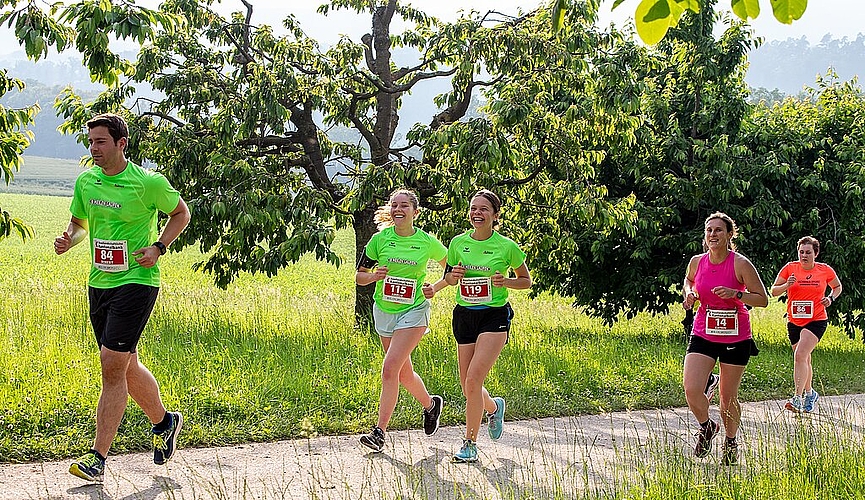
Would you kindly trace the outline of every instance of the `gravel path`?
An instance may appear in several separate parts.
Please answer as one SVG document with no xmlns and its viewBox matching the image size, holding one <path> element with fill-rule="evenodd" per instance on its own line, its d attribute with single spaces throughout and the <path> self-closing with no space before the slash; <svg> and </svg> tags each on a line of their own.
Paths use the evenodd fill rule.
<svg viewBox="0 0 865 500">
<path fill-rule="evenodd" d="M 410 499 L 532 497 L 540 499 L 577 491 L 607 491 L 616 480 L 637 471 L 654 453 L 674 451 L 690 461 L 696 425 L 686 407 L 573 417 L 506 422 L 504 437 L 493 443 L 484 435 L 479 440 L 480 461 L 475 464 L 453 464 L 450 459 L 461 443 L 462 427 L 442 427 L 434 437 L 426 437 L 421 430 L 388 432 L 385 452 L 374 455 L 359 444 L 357 435 L 324 437 L 218 448 L 180 449 L 168 466 L 154 466 L 150 452 L 109 457 L 104 484 L 87 483 L 67 473 L 70 461 L 0 465 L 0 499 L 110 499 L 114 500 L 227 499 Z M 805 420 L 814 428 L 865 434 L 865 395 L 821 397 L 817 413 L 800 417 L 783 410 L 783 400 L 743 404 L 743 427 L 740 433 L 741 467 L 748 467 L 749 445 L 766 435 L 790 434 Z M 719 437 L 706 465 L 719 467 Z M 718 417 L 717 405 L 712 406 L 713 419 Z"/>
</svg>

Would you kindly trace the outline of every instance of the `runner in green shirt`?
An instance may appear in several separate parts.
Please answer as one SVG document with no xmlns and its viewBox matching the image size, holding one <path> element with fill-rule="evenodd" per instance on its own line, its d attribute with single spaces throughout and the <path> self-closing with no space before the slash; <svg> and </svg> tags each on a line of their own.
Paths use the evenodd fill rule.
<svg viewBox="0 0 865 500">
<path fill-rule="evenodd" d="M 431 285 L 425 282 L 428 261 L 433 260 L 445 267 L 447 250 L 436 238 L 413 225 L 419 208 L 416 193 L 406 189 L 398 189 L 391 194 L 389 204 L 379 208 L 375 216 L 380 230 L 368 242 L 356 274 L 356 283 L 362 287 L 376 282 L 373 311 L 374 324 L 385 352 L 381 374 L 382 383 L 377 424 L 369 434 L 361 437 L 361 443 L 376 452 L 382 452 L 385 442 L 384 434 L 397 402 L 400 383 L 423 405 L 424 432 L 428 435 L 434 434 L 438 428 L 443 399 L 428 392 L 422 379 L 414 370 L 410 357 L 412 352 L 429 329 L 430 311 L 429 299 L 448 284 L 442 279 Z"/>
<path fill-rule="evenodd" d="M 453 457 L 454 462 L 476 462 L 478 458 L 476 442 L 484 411 L 488 420 L 488 434 L 493 441 L 502 437 L 505 400 L 500 397 L 492 398 L 482 384 L 507 342 L 513 311 L 508 301 L 508 289 L 527 289 L 531 287 L 531 278 L 525 262 L 525 254 L 515 242 L 493 230 L 499 219 L 501 202 L 497 195 L 483 188 L 472 197 L 470 205 L 469 219 L 473 229 L 454 238 L 449 245 L 445 278 L 449 285 L 457 285 L 457 302 L 453 315 L 453 332 L 458 345 L 458 358 L 460 382 L 466 401 L 466 432 L 462 447 Z M 515 278 L 507 277 L 509 269 L 514 269 Z"/>
<path fill-rule="evenodd" d="M 172 456 L 183 421 L 180 412 L 168 412 L 163 405 L 155 378 L 138 358 L 137 345 L 157 298 L 160 282 L 158 259 L 188 224 L 190 213 L 185 203 L 162 175 L 142 168 L 126 160 L 125 150 L 128 145 L 128 128 L 122 117 L 112 114 L 102 114 L 87 122 L 91 156 L 96 166 L 80 175 L 76 181 L 71 208 L 72 217 L 66 231 L 54 240 L 55 253 L 62 254 L 89 236 L 91 267 L 88 283 L 90 317 L 100 354 L 102 388 L 96 414 L 96 435 L 93 448 L 70 465 L 70 473 L 87 480 L 101 481 L 107 455 L 124 413 L 129 395 L 137 402 L 153 424 L 154 464 L 166 464 Z M 160 210 L 170 216 L 161 234 L 157 232 L 157 217 Z"/>
</svg>

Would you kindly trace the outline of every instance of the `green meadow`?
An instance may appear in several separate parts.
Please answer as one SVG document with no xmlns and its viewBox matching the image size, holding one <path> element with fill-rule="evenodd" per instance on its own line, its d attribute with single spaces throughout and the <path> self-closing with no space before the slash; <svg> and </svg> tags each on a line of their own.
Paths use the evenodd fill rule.
<svg viewBox="0 0 865 500">
<path fill-rule="evenodd" d="M 162 259 L 163 285 L 155 311 L 139 346 L 140 357 L 159 380 L 166 405 L 185 414 L 183 446 L 194 447 L 366 431 L 375 421 L 382 351 L 377 336 L 353 326 L 353 235 L 340 231 L 335 244 L 344 264 L 338 268 L 306 257 L 273 277 L 244 274 L 224 291 L 214 286 L 210 277 L 191 268 L 204 258 L 196 247 L 169 253 Z M 60 257 L 53 253 L 52 240 L 67 225 L 69 198 L 0 193 L 0 206 L 27 220 L 36 230 L 36 238 L 26 243 L 11 237 L 0 244 L 0 461 L 13 462 L 63 458 L 77 455 L 90 446 L 94 430 L 94 414 L 100 388 L 98 357 L 87 314 L 86 280 L 90 258 L 85 244 Z M 516 315 L 510 341 L 486 383 L 491 393 L 508 397 L 508 420 L 685 405 L 680 376 L 684 350 L 681 307 L 673 306 L 668 316 L 642 315 L 608 327 L 571 306 L 568 299 L 545 294 L 531 300 L 526 292 L 517 292 L 512 299 Z M 458 383 L 455 346 L 449 329 L 453 289 L 448 289 L 433 298 L 432 330 L 414 353 L 413 362 L 431 390 L 447 400 L 442 425 L 462 423 L 463 401 Z M 740 393 L 743 401 L 786 397 L 791 390 L 791 357 L 780 303 L 772 300 L 768 309 L 753 311 L 755 333 L 761 352 L 748 366 Z M 865 392 L 865 347 L 860 339 L 852 340 L 832 325 L 814 353 L 815 388 L 825 395 Z M 130 404 L 111 453 L 150 449 L 149 423 L 137 406 Z M 420 427 L 420 406 L 403 391 L 390 428 Z M 675 483 L 683 472 L 661 468 L 644 472 Z M 853 462 L 863 451 L 861 436 L 852 457 L 833 453 L 824 459 Z M 789 459 L 795 467 L 812 467 L 801 460 Z"/>
</svg>

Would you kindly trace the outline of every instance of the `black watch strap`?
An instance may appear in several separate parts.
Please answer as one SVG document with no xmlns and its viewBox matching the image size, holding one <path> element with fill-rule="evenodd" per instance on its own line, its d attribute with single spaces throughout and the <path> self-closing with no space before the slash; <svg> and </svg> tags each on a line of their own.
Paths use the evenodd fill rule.
<svg viewBox="0 0 865 500">
<path fill-rule="evenodd" d="M 158 241 L 156 241 L 151 245 L 157 247 L 159 250 L 161 255 L 163 255 L 167 252 L 167 248 L 166 247 L 162 242 Z"/>
</svg>

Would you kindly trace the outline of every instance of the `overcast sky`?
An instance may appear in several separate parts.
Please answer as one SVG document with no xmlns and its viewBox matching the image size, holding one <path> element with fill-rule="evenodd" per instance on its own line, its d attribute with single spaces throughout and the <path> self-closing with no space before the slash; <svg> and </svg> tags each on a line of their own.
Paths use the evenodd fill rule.
<svg viewBox="0 0 865 500">
<path fill-rule="evenodd" d="M 770 0 L 760 0 L 762 11 L 757 20 L 752 21 L 756 34 L 763 37 L 768 41 L 806 36 L 812 44 L 817 44 L 825 34 L 830 33 L 836 38 L 855 38 L 858 33 L 865 32 L 865 0 L 812 0 L 802 19 L 788 26 L 777 22 L 771 14 Z M 324 48 L 336 42 L 341 34 L 345 34 L 356 40 L 369 30 L 370 20 L 360 21 L 357 15 L 343 11 L 332 13 L 326 17 L 316 13 L 317 6 L 325 2 L 317 0 L 250 0 L 254 7 L 253 23 L 281 26 L 281 21 L 291 12 L 297 16 L 308 35 L 318 40 Z M 444 20 L 455 20 L 460 10 L 475 10 L 481 12 L 492 10 L 515 15 L 519 10 L 530 11 L 543 3 L 538 0 L 413 0 L 412 5 Z M 626 0 L 611 13 L 613 0 L 601 0 L 600 23 L 605 26 L 612 21 L 621 26 L 631 18 L 639 0 Z M 5 25 L 0 28 L 0 53 L 23 52 Z M 222 0 L 217 9 L 224 13 L 245 8 L 239 0 Z M 137 0 L 139 4 L 155 7 L 160 0 Z M 729 9 L 730 0 L 719 0 L 718 8 Z"/>
</svg>

